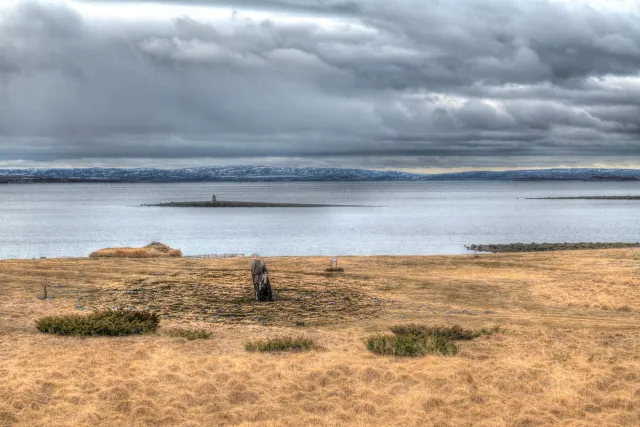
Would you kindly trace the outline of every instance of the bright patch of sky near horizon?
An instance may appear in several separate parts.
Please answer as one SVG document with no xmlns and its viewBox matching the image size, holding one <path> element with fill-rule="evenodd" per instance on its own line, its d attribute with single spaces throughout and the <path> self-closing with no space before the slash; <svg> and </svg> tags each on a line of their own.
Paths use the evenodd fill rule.
<svg viewBox="0 0 640 427">
<path fill-rule="evenodd" d="M 183 16 L 188 16 L 203 21 L 219 21 L 233 19 L 249 19 L 257 21 L 274 20 L 280 23 L 311 23 L 328 28 L 347 23 L 345 19 L 319 17 L 281 12 L 272 12 L 240 8 L 225 7 L 151 3 L 133 3 L 129 4 L 115 3 L 92 4 L 73 1 L 68 3 L 87 18 L 99 20 L 109 20 L 113 19 L 132 20 L 168 21 Z"/>
</svg>

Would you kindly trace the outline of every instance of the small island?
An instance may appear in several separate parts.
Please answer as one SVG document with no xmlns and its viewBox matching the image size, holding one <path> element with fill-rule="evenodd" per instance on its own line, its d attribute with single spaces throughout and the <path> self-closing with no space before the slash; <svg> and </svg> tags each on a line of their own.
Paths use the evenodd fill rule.
<svg viewBox="0 0 640 427">
<path fill-rule="evenodd" d="M 188 207 L 211 208 L 239 208 L 254 207 L 258 208 L 273 207 L 297 207 L 301 208 L 316 207 L 347 207 L 348 205 L 309 204 L 289 203 L 252 202 L 236 201 L 187 201 L 185 202 L 171 202 L 155 204 L 145 204 L 141 206 L 164 207 Z"/>
<path fill-rule="evenodd" d="M 640 200 L 640 195 L 631 196 L 633 195 L 629 195 L 625 196 L 578 196 L 556 197 L 526 198 L 532 200 Z"/>
<path fill-rule="evenodd" d="M 235 201 L 219 201 L 214 193 L 211 201 L 194 201 L 172 202 L 153 204 L 144 204 L 141 206 L 150 207 L 181 207 L 212 208 L 267 208 L 271 207 L 278 208 L 304 208 L 327 207 L 355 207 L 355 205 L 341 205 L 319 204 L 287 203 L 259 202 Z"/>
</svg>

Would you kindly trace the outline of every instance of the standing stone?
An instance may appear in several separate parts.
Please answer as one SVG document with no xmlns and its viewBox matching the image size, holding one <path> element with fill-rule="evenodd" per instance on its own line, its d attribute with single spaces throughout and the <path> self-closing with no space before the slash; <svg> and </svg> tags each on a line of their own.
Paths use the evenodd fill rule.
<svg viewBox="0 0 640 427">
<path fill-rule="evenodd" d="M 256 300 L 259 301 L 273 301 L 272 291 L 268 274 L 267 269 L 265 263 L 261 260 L 258 259 L 253 261 L 252 266 L 252 275 Z"/>
</svg>

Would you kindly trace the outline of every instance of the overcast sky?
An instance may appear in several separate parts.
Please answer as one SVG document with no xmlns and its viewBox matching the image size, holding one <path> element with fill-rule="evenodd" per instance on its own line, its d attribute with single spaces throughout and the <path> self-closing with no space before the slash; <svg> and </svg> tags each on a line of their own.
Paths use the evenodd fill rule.
<svg viewBox="0 0 640 427">
<path fill-rule="evenodd" d="M 0 1 L 0 167 L 42 166 L 147 166 L 164 167 L 242 164 L 384 168 L 431 171 L 453 169 L 582 166 L 640 167 L 640 1 L 626 0 L 275 0 L 151 2 L 111 1 Z"/>
</svg>

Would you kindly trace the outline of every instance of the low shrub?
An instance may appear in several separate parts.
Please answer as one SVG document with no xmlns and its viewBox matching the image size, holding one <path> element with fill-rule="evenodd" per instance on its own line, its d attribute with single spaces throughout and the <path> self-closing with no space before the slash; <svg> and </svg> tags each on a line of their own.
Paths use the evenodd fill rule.
<svg viewBox="0 0 640 427">
<path fill-rule="evenodd" d="M 431 326 L 412 324 L 407 325 L 398 325 L 391 327 L 392 332 L 397 335 L 414 335 L 424 337 L 436 336 L 452 340 L 470 340 L 481 335 L 482 332 L 469 330 L 465 329 L 458 325 L 450 326 Z"/>
<path fill-rule="evenodd" d="M 125 311 L 99 311 L 88 315 L 82 315 L 78 314 L 70 315 L 50 316 L 39 319 L 36 323 L 36 327 L 40 332 L 68 336 L 119 336 L 154 332 L 157 328 L 159 323 L 159 315 L 149 312 Z"/>
<path fill-rule="evenodd" d="M 367 348 L 373 352 L 382 355 L 416 357 L 426 355 L 426 340 L 425 340 L 413 335 L 408 335 L 400 336 L 384 334 L 377 334 L 367 338 Z"/>
<path fill-rule="evenodd" d="M 245 349 L 248 351 L 272 352 L 285 351 L 309 351 L 314 345 L 313 340 L 303 337 L 280 337 L 271 339 L 250 341 L 245 344 Z"/>
<path fill-rule="evenodd" d="M 458 346 L 453 342 L 451 340 L 441 336 L 434 335 L 427 338 L 426 342 L 428 353 L 441 355 L 448 356 L 453 356 L 457 354 L 459 350 Z"/>
<path fill-rule="evenodd" d="M 452 341 L 461 340 L 470 340 L 483 335 L 490 335 L 503 331 L 497 326 L 490 328 L 484 328 L 476 331 L 465 329 L 458 325 L 450 326 L 432 326 L 413 324 L 397 325 L 390 328 L 394 335 L 384 334 L 372 335 L 366 339 L 366 346 L 372 352 L 383 355 L 404 356 L 416 357 L 431 354 L 450 356 L 457 354 L 459 347 Z"/>
<path fill-rule="evenodd" d="M 428 336 L 408 334 L 402 335 L 377 334 L 367 338 L 366 343 L 368 349 L 376 354 L 404 357 L 417 357 L 424 356 L 428 354 L 435 354 L 449 356 L 457 355 L 458 349 L 456 344 L 445 338 L 437 336 Z"/>
<path fill-rule="evenodd" d="M 343 272 L 345 271 L 343 267 L 331 267 L 324 270 L 327 272 Z"/>
<path fill-rule="evenodd" d="M 189 340 L 206 339 L 210 337 L 212 334 L 204 330 L 200 330 L 179 328 L 175 328 L 169 329 L 163 331 L 165 335 L 170 337 L 181 338 L 185 338 Z"/>
</svg>

